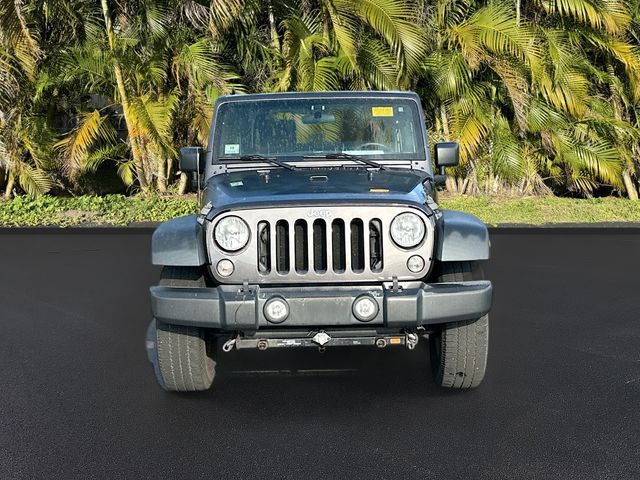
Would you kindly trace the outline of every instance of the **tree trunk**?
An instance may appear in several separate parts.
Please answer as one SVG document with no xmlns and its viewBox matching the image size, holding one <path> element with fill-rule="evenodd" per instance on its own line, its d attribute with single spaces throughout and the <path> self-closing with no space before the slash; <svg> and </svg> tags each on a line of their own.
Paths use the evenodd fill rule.
<svg viewBox="0 0 640 480">
<path fill-rule="evenodd" d="M 162 154 L 157 157 L 157 188 L 160 193 L 165 193 L 167 190 L 166 159 Z"/>
<path fill-rule="evenodd" d="M 633 165 L 633 148 L 632 151 L 632 155 L 622 173 L 622 177 L 629 199 L 634 200 L 638 200 L 638 191 L 631 176 Z M 616 120 L 625 121 L 624 108 L 618 92 L 614 85 L 610 83 L 609 87 L 611 94 L 611 99 L 610 101 L 613 108 L 613 115 Z M 615 71 L 610 62 L 607 66 L 607 70 L 610 74 L 615 75 Z M 623 141 L 619 138 L 621 145 Z"/>
<path fill-rule="evenodd" d="M 132 118 L 128 97 L 119 64 L 115 61 L 114 69 L 115 73 L 118 91 L 121 98 L 121 103 L 123 110 L 123 116 L 127 125 L 129 140 L 131 147 L 132 155 L 137 174 L 141 189 L 144 193 L 148 193 L 150 189 L 147 179 L 147 173 L 144 167 L 144 159 L 134 121 Z"/>
<path fill-rule="evenodd" d="M 469 184 L 469 177 L 467 176 L 462 183 L 461 187 L 460 188 L 460 195 L 464 195 L 465 194 Z"/>
<path fill-rule="evenodd" d="M 628 170 L 626 168 L 623 172 L 623 179 L 624 183 L 628 196 L 630 200 L 638 200 L 639 198 L 638 191 Z"/>
<path fill-rule="evenodd" d="M 448 120 L 446 113 L 446 109 L 444 104 L 441 104 L 440 108 L 440 112 L 442 124 L 443 132 L 448 140 L 449 140 L 449 136 L 450 134 Z"/>
<path fill-rule="evenodd" d="M 449 193 L 456 193 L 457 191 L 457 184 L 456 179 L 450 176 L 447 176 L 445 182 L 446 188 Z"/>
<path fill-rule="evenodd" d="M 322 8 L 323 33 L 323 37 L 328 43 L 330 40 L 331 22 L 330 14 L 326 7 L 323 3 Z"/>
<path fill-rule="evenodd" d="M 180 175 L 180 179 L 178 185 L 178 193 L 179 195 L 183 195 L 186 193 L 188 185 L 188 176 L 185 172 L 181 172 Z"/>
<path fill-rule="evenodd" d="M 149 193 L 150 187 L 146 179 L 143 158 L 139 142 L 136 126 L 131 114 L 131 110 L 128 96 L 121 68 L 118 60 L 114 57 L 113 66 L 117 88 L 123 112 L 123 116 L 127 127 L 130 146 L 138 180 L 143 193 Z M 109 45 L 111 51 L 115 51 L 115 37 L 111 20 L 111 14 L 107 0 L 101 0 L 102 8 Z"/>
<path fill-rule="evenodd" d="M 168 180 L 168 184 L 170 181 L 171 176 L 173 169 L 173 160 L 172 158 L 168 158 L 167 160 L 166 169 L 166 177 Z"/>
<path fill-rule="evenodd" d="M 271 43 L 273 47 L 276 51 L 280 52 L 280 43 L 278 34 L 277 27 L 273 10 L 272 2 L 269 0 L 267 4 L 269 24 L 270 27 Z"/>
<path fill-rule="evenodd" d="M 13 173 L 14 172 L 9 171 L 8 176 L 7 182 L 4 194 L 5 199 L 10 199 L 11 197 L 15 182 L 15 177 Z"/>
</svg>

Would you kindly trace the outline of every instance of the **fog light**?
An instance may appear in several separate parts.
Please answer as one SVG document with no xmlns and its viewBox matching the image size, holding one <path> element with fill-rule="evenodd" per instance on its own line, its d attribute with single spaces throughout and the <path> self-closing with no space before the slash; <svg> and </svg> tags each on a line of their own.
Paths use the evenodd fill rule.
<svg viewBox="0 0 640 480">
<path fill-rule="evenodd" d="M 417 273 L 423 270 L 425 266 L 425 262 L 423 258 L 421 256 L 417 255 L 413 255 L 408 259 L 407 263 L 407 267 L 411 272 L 416 273 Z"/>
<path fill-rule="evenodd" d="M 235 268 L 233 262 L 227 259 L 223 259 L 218 262 L 216 268 L 218 274 L 223 277 L 227 277 L 233 274 Z"/>
<path fill-rule="evenodd" d="M 265 304 L 263 309 L 265 317 L 267 318 L 267 320 L 273 323 L 280 323 L 284 321 L 288 317 L 289 313 L 289 307 L 287 303 L 283 298 L 279 297 L 271 297 Z"/>
<path fill-rule="evenodd" d="M 355 317 L 360 321 L 367 322 L 371 320 L 377 316 L 379 309 L 378 304 L 375 299 L 368 295 L 362 295 L 355 300 L 353 304 L 352 310 Z"/>
</svg>

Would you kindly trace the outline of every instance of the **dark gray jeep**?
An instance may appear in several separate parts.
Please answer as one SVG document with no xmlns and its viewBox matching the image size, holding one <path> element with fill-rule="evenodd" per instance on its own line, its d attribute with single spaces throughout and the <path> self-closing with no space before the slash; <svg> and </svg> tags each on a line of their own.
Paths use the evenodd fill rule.
<svg viewBox="0 0 640 480">
<path fill-rule="evenodd" d="M 147 347 L 159 384 L 168 391 L 208 390 L 214 380 L 216 361 L 227 352 L 249 348 L 262 350 L 284 347 L 327 347 L 364 345 L 380 348 L 403 346 L 413 350 L 423 336 L 429 339 L 433 377 L 438 385 L 462 389 L 479 386 L 485 373 L 488 343 L 488 314 L 492 299 L 492 284 L 483 278 L 480 262 L 489 258 L 489 241 L 486 226 L 472 215 L 438 209 L 435 186 L 444 180 L 444 167 L 458 164 L 458 145 L 452 142 L 434 145 L 437 174 L 433 172 L 423 114 L 417 94 L 394 92 L 336 92 L 247 95 L 220 98 L 217 102 L 207 150 L 192 146 L 181 151 L 181 170 L 192 172 L 202 193 L 201 213 L 167 221 L 158 227 L 152 239 L 152 264 L 163 266 L 160 283 L 150 289 L 153 320 L 148 330 Z"/>
</svg>

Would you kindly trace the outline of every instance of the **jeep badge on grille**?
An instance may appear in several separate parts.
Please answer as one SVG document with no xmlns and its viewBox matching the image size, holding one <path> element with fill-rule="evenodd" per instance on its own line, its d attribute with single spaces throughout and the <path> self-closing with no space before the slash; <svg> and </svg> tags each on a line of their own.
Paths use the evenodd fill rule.
<svg viewBox="0 0 640 480">
<path fill-rule="evenodd" d="M 322 209 L 312 208 L 308 210 L 307 215 L 308 218 L 329 218 L 333 215 L 330 209 Z"/>
</svg>

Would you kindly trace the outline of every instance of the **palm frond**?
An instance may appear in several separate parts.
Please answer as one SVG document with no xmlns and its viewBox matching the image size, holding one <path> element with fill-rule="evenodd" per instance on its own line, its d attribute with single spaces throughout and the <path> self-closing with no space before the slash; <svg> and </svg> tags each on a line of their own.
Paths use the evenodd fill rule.
<svg viewBox="0 0 640 480">
<path fill-rule="evenodd" d="M 354 15 L 361 19 L 386 41 L 401 64 L 406 62 L 406 67 L 410 72 L 417 70 L 420 59 L 424 52 L 424 45 L 422 32 L 415 22 L 417 12 L 415 3 L 411 0 L 361 0 L 345 2 L 352 6 Z"/>
<path fill-rule="evenodd" d="M 45 172 L 22 161 L 18 166 L 18 182 L 20 186 L 29 196 L 34 197 L 47 193 L 51 188 L 53 184 L 50 176 Z"/>
<path fill-rule="evenodd" d="M 109 143 L 115 141 L 115 130 L 107 117 L 103 115 L 97 109 L 79 116 L 77 127 L 72 130 L 68 136 L 55 144 L 54 148 L 61 152 L 63 164 L 66 171 L 72 176 L 81 171 L 91 148 L 95 145 L 101 142 Z"/>
<path fill-rule="evenodd" d="M 494 4 L 493 3 L 479 9 L 466 20 L 448 30 L 448 34 L 452 42 L 458 45 L 472 68 L 477 69 L 487 59 L 487 54 L 504 55 L 510 55 L 537 66 L 542 55 L 535 31 L 526 23 L 517 24 L 513 10 L 500 3 Z"/>
<path fill-rule="evenodd" d="M 597 29 L 602 29 L 610 33 L 616 34 L 623 30 L 632 21 L 625 0 L 537 0 L 549 14 L 566 16 Z"/>
<path fill-rule="evenodd" d="M 457 139 L 460 145 L 461 155 L 461 163 L 463 164 L 474 158 L 477 154 L 481 145 L 488 135 L 490 127 L 490 107 L 485 103 L 475 104 L 470 108 L 465 108 L 464 102 L 459 102 L 452 107 L 452 136 Z"/>
<path fill-rule="evenodd" d="M 501 116 L 495 123 L 492 132 L 490 157 L 493 171 L 503 178 L 510 182 L 514 182 L 521 179 L 525 176 L 527 165 L 520 147 L 521 141 L 514 136 L 512 131 L 506 118 Z"/>
<path fill-rule="evenodd" d="M 382 90 L 398 89 L 397 68 L 391 53 L 386 45 L 382 41 L 371 38 L 365 41 L 360 47 L 357 52 L 357 70 L 367 83 L 367 88 Z"/>
<path fill-rule="evenodd" d="M 29 78 L 35 78 L 36 72 L 36 64 L 42 55 L 42 51 L 34 34 L 27 24 L 22 7 L 22 1 L 3 0 L 0 4 L 0 38 L 3 42 L 11 46 L 13 50 L 12 56 L 18 60 L 22 68 Z"/>
<path fill-rule="evenodd" d="M 118 175 L 126 186 L 131 186 L 135 181 L 136 176 L 135 175 L 135 165 L 133 161 L 130 160 L 119 163 L 117 171 Z"/>
<path fill-rule="evenodd" d="M 127 153 L 128 149 L 127 145 L 124 143 L 118 143 L 120 144 L 108 145 L 91 151 L 84 160 L 82 167 L 83 171 L 95 172 L 105 161 L 110 160 L 114 161 L 125 157 Z"/>
<path fill-rule="evenodd" d="M 594 181 L 598 179 L 607 183 L 618 187 L 622 187 L 621 175 L 623 168 L 623 163 L 619 153 L 614 146 L 604 140 L 593 142 L 584 142 L 576 141 L 575 134 L 567 131 L 561 131 L 553 134 L 554 144 L 561 161 L 566 163 L 575 171 L 583 170 L 593 176 Z"/>
</svg>

